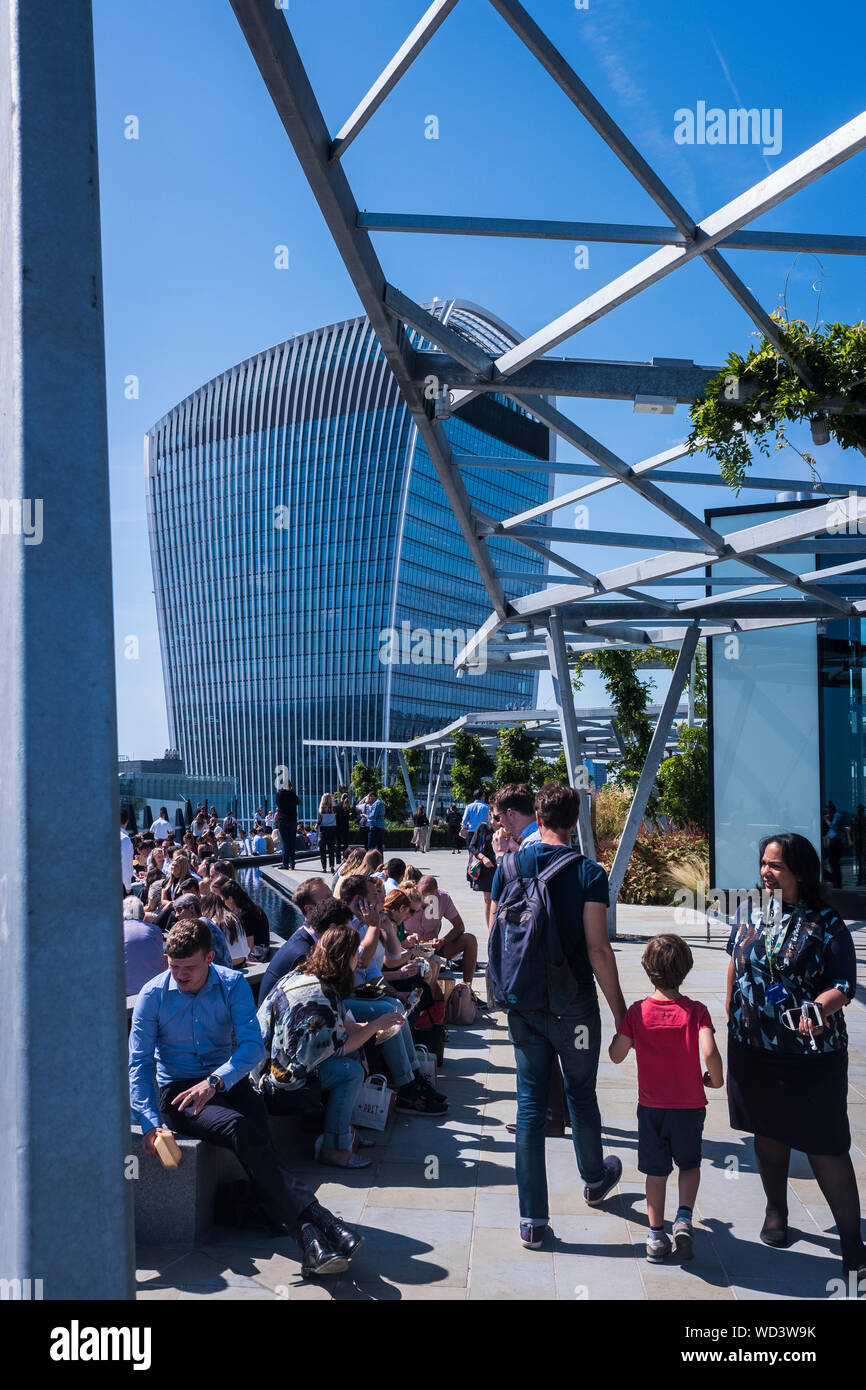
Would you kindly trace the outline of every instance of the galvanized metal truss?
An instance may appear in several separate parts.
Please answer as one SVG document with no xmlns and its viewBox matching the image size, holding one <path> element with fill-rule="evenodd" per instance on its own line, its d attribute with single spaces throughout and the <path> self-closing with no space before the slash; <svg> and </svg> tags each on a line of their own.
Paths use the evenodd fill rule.
<svg viewBox="0 0 866 1390">
<path fill-rule="evenodd" d="M 719 485 L 718 474 L 666 469 L 688 453 L 685 443 L 631 466 L 557 409 L 548 397 L 563 396 L 630 400 L 649 395 L 684 404 L 695 400 L 718 369 L 682 359 L 654 358 L 649 363 L 550 358 L 550 350 L 691 261 L 703 262 L 803 381 L 812 381 L 805 365 L 787 352 L 774 322 L 724 258 L 725 248 L 863 256 L 866 236 L 745 230 L 750 223 L 866 148 L 865 111 L 701 221 L 696 223 L 518 0 L 489 2 L 661 210 L 664 226 L 360 212 L 340 163 L 341 157 L 459 1 L 434 0 L 336 135 L 331 137 L 282 11 L 269 0 L 229 1 L 448 498 L 491 602 L 492 613 L 457 658 L 457 669 L 465 669 L 483 646 L 487 666 L 544 666 L 554 677 L 563 741 L 574 781 L 582 745 L 570 700 L 564 699 L 570 654 L 606 646 L 673 645 L 681 650 L 624 840 L 635 834 L 661 757 L 698 638 L 865 613 L 864 559 L 845 560 L 845 554 L 863 554 L 858 522 L 866 517 L 866 486 L 823 482 L 825 501 L 735 532 L 720 533 L 658 484 Z M 372 230 L 447 235 L 550 238 L 657 246 L 646 258 L 495 359 L 388 283 L 370 239 Z M 587 464 L 467 457 L 455 454 L 422 389 L 432 375 L 442 383 L 446 415 L 484 392 L 506 395 L 590 460 Z M 588 479 L 574 490 L 518 515 L 491 518 L 473 509 L 461 471 L 480 467 L 549 470 Z M 551 513 L 613 487 L 628 487 L 681 531 L 642 535 L 552 527 Z M 494 536 L 507 536 L 566 573 L 545 575 L 536 593 L 507 595 L 504 585 L 526 577 L 497 569 L 487 542 Z M 654 554 L 597 574 L 554 549 L 564 542 L 629 547 Z M 840 558 L 832 568 L 791 573 L 775 561 L 780 555 L 830 553 Z M 761 577 L 753 584 L 713 578 L 711 566 L 735 560 Z M 744 485 L 752 491 L 803 487 L 788 478 L 752 475 Z M 646 589 L 701 584 L 711 591 L 707 596 L 665 598 Z M 850 494 L 847 535 L 838 535 L 838 506 L 831 498 Z M 418 330 L 437 350 L 419 352 L 409 342 L 406 325 Z M 615 892 L 630 850 L 624 843 L 612 873 Z M 845 402 L 827 401 L 824 409 L 838 411 Z"/>
</svg>

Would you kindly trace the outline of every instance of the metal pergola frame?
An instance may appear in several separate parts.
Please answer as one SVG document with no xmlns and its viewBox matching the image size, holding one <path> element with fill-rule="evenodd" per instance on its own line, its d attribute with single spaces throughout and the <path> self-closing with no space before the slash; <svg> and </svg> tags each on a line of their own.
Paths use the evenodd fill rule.
<svg viewBox="0 0 866 1390">
<path fill-rule="evenodd" d="M 753 221 L 866 148 L 866 111 L 834 131 L 699 223 L 691 217 L 518 0 L 488 1 L 659 208 L 666 225 L 643 226 L 545 220 L 360 212 L 339 161 L 459 0 L 434 0 L 333 139 L 295 46 L 286 15 L 269 0 L 230 0 L 239 24 L 456 517 L 491 604 L 491 614 L 456 659 L 457 670 L 465 669 L 483 646 L 488 667 L 535 666 L 551 670 L 563 743 L 573 784 L 583 751 L 570 691 L 569 661 L 574 653 L 606 646 L 674 646 L 680 651 L 610 878 L 615 902 L 699 638 L 866 613 L 864 589 L 846 578 L 866 569 L 866 560 L 843 558 L 863 542 L 829 534 L 832 500 L 734 532 L 720 533 L 666 492 L 659 482 L 718 486 L 719 475 L 665 469 L 689 451 L 684 443 L 631 466 L 554 407 L 551 396 L 632 400 L 645 395 L 690 403 L 719 369 L 667 357 L 643 363 L 550 358 L 550 350 L 691 261 L 701 260 L 804 382 L 811 384 L 809 369 L 785 348 L 775 322 L 724 258 L 725 249 L 866 255 L 866 236 L 744 230 Z M 388 283 L 369 236 L 372 230 L 426 234 L 577 239 L 656 246 L 643 260 L 495 359 Z M 502 393 L 586 457 L 588 464 L 466 458 L 453 453 L 440 419 L 483 392 Z M 477 467 L 550 470 L 586 479 L 573 491 L 511 517 L 487 517 L 473 508 L 461 470 Z M 625 486 L 685 533 L 633 534 L 548 526 L 551 513 L 613 487 Z M 566 573 L 542 576 L 535 592 L 509 597 L 504 586 L 518 577 L 496 568 L 487 541 L 506 535 Z M 605 571 L 594 573 L 554 550 L 556 543 L 610 545 L 655 553 Z M 833 551 L 842 561 L 829 569 L 790 573 L 776 561 L 783 554 Z M 709 567 L 734 559 L 756 574 L 756 583 L 718 592 Z M 824 483 L 825 497 L 854 494 L 850 522 L 866 518 L 866 486 Z M 665 598 L 647 587 L 706 584 L 707 596 Z M 804 486 L 783 477 L 750 476 L 744 486 L 767 491 Z M 444 384 L 436 416 L 422 389 L 431 375 Z M 423 352 L 412 348 L 405 326 L 419 330 L 436 350 Z M 579 830 L 585 850 L 591 846 L 583 819 Z M 845 402 L 827 401 L 825 410 L 840 410 Z"/>
</svg>

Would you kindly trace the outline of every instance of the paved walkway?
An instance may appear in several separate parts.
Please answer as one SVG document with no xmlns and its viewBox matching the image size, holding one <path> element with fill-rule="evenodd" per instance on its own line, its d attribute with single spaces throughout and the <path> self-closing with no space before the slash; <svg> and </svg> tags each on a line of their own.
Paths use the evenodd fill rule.
<svg viewBox="0 0 866 1390">
<path fill-rule="evenodd" d="M 757 1240 L 764 1209 L 750 1139 L 729 1130 L 724 1091 L 710 1093 L 693 1262 L 650 1267 L 644 1258 L 647 1221 L 643 1182 L 636 1165 L 636 1075 L 633 1057 L 617 1068 L 602 1055 L 598 1089 L 608 1151 L 620 1154 L 624 1167 L 622 1183 L 599 1210 L 584 1205 L 570 1137 L 546 1141 L 552 1224 L 556 1238 L 550 1251 L 526 1252 L 518 1242 L 513 1137 L 504 1129 L 516 1112 L 514 1060 L 501 1013 L 489 1025 L 451 1030 L 441 1082 L 451 1104 L 446 1121 L 398 1115 L 371 1155 L 374 1167 L 346 1175 L 312 1163 L 313 1133 L 298 1129 L 296 1173 L 316 1189 L 320 1200 L 363 1228 L 365 1243 L 345 1276 L 316 1283 L 301 1280 L 295 1243 L 226 1229 L 198 1249 L 154 1248 L 140 1251 L 139 1297 L 145 1299 L 347 1299 L 351 1300 L 580 1299 L 821 1299 L 841 1270 L 831 1218 L 804 1157 L 794 1154 L 790 1185 L 790 1227 L 797 1237 L 787 1251 L 772 1251 Z M 854 1141 L 853 1157 L 866 1201 L 866 989 L 846 1012 L 851 1042 L 850 1114 Z M 724 1053 L 723 1002 L 727 959 L 721 934 L 708 944 L 684 928 L 696 958 L 686 989 L 709 1006 Z M 427 857 L 403 855 L 436 873 L 485 948 L 478 897 L 465 884 L 465 858 L 439 851 Z M 639 941 L 622 941 L 614 947 L 627 1002 L 647 993 Z M 619 930 L 637 935 L 675 927 L 665 909 L 620 908 Z M 861 980 L 866 982 L 866 931 L 856 930 Z M 603 1003 L 605 1050 L 613 1027 Z M 283 871 L 269 870 L 273 882 Z"/>
</svg>

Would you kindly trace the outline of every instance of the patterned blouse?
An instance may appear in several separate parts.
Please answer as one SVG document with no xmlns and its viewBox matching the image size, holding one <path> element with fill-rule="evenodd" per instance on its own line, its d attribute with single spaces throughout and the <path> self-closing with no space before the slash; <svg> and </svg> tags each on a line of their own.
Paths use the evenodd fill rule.
<svg viewBox="0 0 866 1390">
<path fill-rule="evenodd" d="M 342 1055 L 348 1036 L 344 1026 L 343 1006 L 333 987 L 308 974 L 295 972 L 281 978 L 256 1013 L 267 1055 L 251 1074 L 251 1082 L 259 1089 L 295 1090 L 306 1084 L 321 1063 L 329 1057 Z"/>
<path fill-rule="evenodd" d="M 767 912 L 751 900 L 739 906 L 726 949 L 735 964 L 728 1033 L 735 1041 L 755 1048 L 798 1055 L 813 1052 L 808 1039 L 784 1025 L 781 1015 L 832 988 L 854 998 L 856 983 L 856 958 L 852 936 L 836 910 L 828 906 L 809 909 L 801 902 L 795 905 L 770 903 Z M 843 1009 L 827 1017 L 823 1031 L 814 1038 L 819 1053 L 847 1049 L 847 1033 Z"/>
</svg>

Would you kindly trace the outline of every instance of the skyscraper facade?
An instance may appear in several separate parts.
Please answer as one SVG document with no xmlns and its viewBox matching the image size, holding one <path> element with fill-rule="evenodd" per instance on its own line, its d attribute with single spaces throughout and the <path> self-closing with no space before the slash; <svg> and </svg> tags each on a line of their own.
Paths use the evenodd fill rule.
<svg viewBox="0 0 866 1390">
<path fill-rule="evenodd" d="M 535 673 L 477 670 L 458 679 L 452 667 L 457 648 L 488 616 L 490 603 L 436 474 L 367 318 L 360 317 L 294 337 L 226 371 L 173 408 L 146 435 L 148 520 L 171 741 L 194 773 L 238 777 L 240 814 L 274 799 L 274 788 L 288 773 L 302 797 L 302 814 L 313 816 L 321 793 L 337 786 L 336 765 L 330 749 L 305 747 L 305 740 L 356 740 L 362 757 L 365 742 L 409 739 L 467 712 L 527 706 L 534 700 Z M 505 399 L 487 395 L 470 402 L 445 425 L 453 453 L 534 460 L 552 457 L 549 431 Z M 524 510 L 548 498 L 552 474 L 477 467 L 463 473 L 477 511 L 496 517 Z M 485 310 L 464 301 L 439 300 L 427 307 L 450 327 L 495 355 L 514 345 L 517 336 Z M 494 537 L 489 543 L 499 565 L 534 585 L 544 569 L 544 559 L 509 539 Z M 514 593 L 527 591 L 515 578 Z"/>
</svg>

